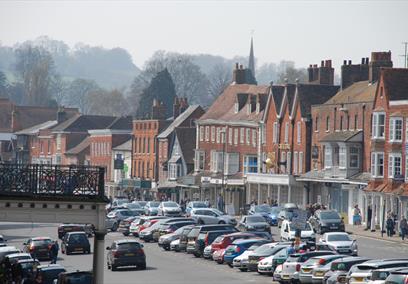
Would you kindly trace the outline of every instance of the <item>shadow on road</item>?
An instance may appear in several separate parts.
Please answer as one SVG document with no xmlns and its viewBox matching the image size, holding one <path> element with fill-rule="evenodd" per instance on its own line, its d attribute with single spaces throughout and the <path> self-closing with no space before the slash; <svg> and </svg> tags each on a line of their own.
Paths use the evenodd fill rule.
<svg viewBox="0 0 408 284">
<path fill-rule="evenodd" d="M 51 227 L 55 227 L 55 225 L 51 224 L 44 224 L 26 223 L 3 223 L 1 224 L 0 225 L 0 231 L 2 230 L 21 229 L 31 229 L 38 228 Z"/>
<path fill-rule="evenodd" d="M 139 269 L 141 268 L 133 267 L 128 267 L 120 268 L 121 267 L 117 268 L 117 272 L 126 271 L 144 271 L 157 270 L 157 268 L 155 267 L 146 267 L 146 269 L 144 270 Z"/>
</svg>

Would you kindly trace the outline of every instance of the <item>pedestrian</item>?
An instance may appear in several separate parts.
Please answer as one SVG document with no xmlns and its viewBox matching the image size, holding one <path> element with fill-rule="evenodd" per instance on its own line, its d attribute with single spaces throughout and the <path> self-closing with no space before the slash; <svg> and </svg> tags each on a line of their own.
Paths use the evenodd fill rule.
<svg viewBox="0 0 408 284">
<path fill-rule="evenodd" d="M 220 194 L 222 193 L 220 193 L 217 200 L 217 206 L 219 211 L 224 212 L 224 205 L 223 207 L 224 203 L 223 196 Z"/>
<path fill-rule="evenodd" d="M 372 209 L 371 205 L 368 205 L 367 211 L 367 215 L 366 230 L 369 230 L 371 226 L 372 213 Z"/>
<path fill-rule="evenodd" d="M 51 264 L 56 264 L 58 256 L 59 248 L 58 241 L 54 241 L 51 246 L 50 249 Z"/>
<path fill-rule="evenodd" d="M 353 224 L 356 225 L 361 225 L 361 211 L 358 207 L 358 205 L 355 205 L 353 215 Z"/>
<path fill-rule="evenodd" d="M 408 233 L 408 226 L 407 219 L 403 216 L 400 222 L 400 227 L 402 240 L 404 241 L 405 237 Z"/>
<path fill-rule="evenodd" d="M 386 221 L 386 229 L 387 235 L 388 237 L 392 237 L 394 233 L 394 221 L 391 216 L 392 215 L 388 215 L 388 217 Z"/>
<path fill-rule="evenodd" d="M 287 255 L 290 255 L 296 253 L 295 247 L 295 243 L 293 241 L 291 244 L 287 249 Z"/>
</svg>

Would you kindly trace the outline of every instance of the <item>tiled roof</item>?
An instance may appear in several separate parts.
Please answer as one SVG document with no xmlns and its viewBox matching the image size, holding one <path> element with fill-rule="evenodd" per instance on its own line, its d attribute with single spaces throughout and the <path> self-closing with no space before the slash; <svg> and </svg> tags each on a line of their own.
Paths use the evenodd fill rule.
<svg viewBox="0 0 408 284">
<path fill-rule="evenodd" d="M 377 82 L 372 84 L 369 83 L 369 81 L 359 81 L 344 89 L 339 92 L 324 104 L 337 104 L 348 103 L 369 102 L 374 101 L 375 94 L 377 86 Z"/>
<path fill-rule="evenodd" d="M 408 69 L 398 68 L 381 68 L 381 72 L 384 82 L 384 87 L 390 101 L 397 100 L 408 100 Z"/>
<path fill-rule="evenodd" d="M 53 128 L 52 131 L 80 132 L 85 132 L 89 130 L 96 129 L 105 129 L 111 125 L 117 118 L 110 116 L 88 115 L 78 115 L 62 123 Z"/>
<path fill-rule="evenodd" d="M 157 136 L 158 139 L 165 138 L 166 138 L 173 132 L 176 127 L 178 127 L 187 119 L 198 109 L 202 109 L 201 106 L 197 105 L 194 105 L 190 106 L 183 112 L 178 116 L 176 118 L 166 129 Z"/>
<path fill-rule="evenodd" d="M 131 151 L 132 147 L 132 139 L 130 139 L 125 142 L 113 148 L 113 150 L 120 151 Z"/>
<path fill-rule="evenodd" d="M 272 88 L 272 95 L 273 101 L 275 105 L 275 109 L 279 112 L 280 108 L 283 98 L 284 90 L 284 86 L 273 85 Z"/>
<path fill-rule="evenodd" d="M 235 113 L 235 104 L 236 100 L 246 103 L 248 99 L 248 95 L 268 94 L 269 86 L 262 86 L 245 84 L 230 84 L 223 92 L 213 103 L 207 111 L 198 121 L 210 119 L 212 120 L 229 121 L 254 121 L 256 122 L 262 120 L 264 109 L 258 113 L 254 111 L 248 114 L 246 107 L 239 108 L 239 112 Z"/>
<path fill-rule="evenodd" d="M 362 133 L 362 131 L 353 131 L 347 130 L 349 131 L 340 131 L 328 134 L 321 139 L 320 142 L 346 142 L 348 141 L 360 133 Z"/>
<path fill-rule="evenodd" d="M 339 90 L 340 86 L 327 85 L 313 84 L 298 84 L 297 89 L 298 103 L 300 104 L 300 108 L 302 117 L 307 117 L 311 115 L 311 105 L 317 105 L 322 104 L 334 96 Z"/>
<path fill-rule="evenodd" d="M 73 147 L 69 149 L 65 152 L 65 154 L 70 155 L 75 155 L 79 154 L 84 151 L 88 151 L 89 152 L 90 145 L 90 141 L 89 137 L 87 137 L 80 142 L 80 143 Z"/>
<path fill-rule="evenodd" d="M 175 129 L 175 133 L 179 143 L 184 159 L 187 164 L 193 164 L 194 162 L 194 152 L 196 144 L 196 128 L 194 127 L 179 127 Z"/>
<path fill-rule="evenodd" d="M 49 128 L 54 126 L 58 124 L 59 123 L 55 120 L 50 120 L 52 121 L 47 121 L 43 123 L 36 125 L 33 126 L 29 128 L 21 130 L 15 133 L 17 135 L 24 135 L 37 134 L 40 130 Z"/>
<path fill-rule="evenodd" d="M 107 129 L 114 130 L 132 130 L 133 124 L 132 126 L 132 122 L 133 118 L 130 116 L 125 116 L 123 117 L 117 117 L 107 128 Z"/>
</svg>

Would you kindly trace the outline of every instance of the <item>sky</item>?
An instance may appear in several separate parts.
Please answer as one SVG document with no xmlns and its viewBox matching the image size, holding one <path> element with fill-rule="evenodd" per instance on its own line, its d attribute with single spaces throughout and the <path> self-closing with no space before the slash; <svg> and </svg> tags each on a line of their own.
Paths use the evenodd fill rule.
<svg viewBox="0 0 408 284">
<path fill-rule="evenodd" d="M 251 34 L 254 38 L 254 48 L 258 66 L 266 62 L 278 62 L 282 60 L 293 60 L 298 67 L 305 67 L 313 63 L 317 64 L 324 59 L 332 59 L 334 66 L 339 67 L 345 59 L 359 62 L 362 57 L 368 57 L 371 51 L 391 51 L 395 67 L 403 67 L 404 46 L 401 42 L 408 41 L 408 1 L 357 1 L 306 1 L 261 1 L 237 0 L 201 1 L 197 0 L 183 1 L 158 0 L 142 1 L 33 1 L 2 1 L 0 3 L 0 41 L 2 45 L 11 45 L 43 35 L 63 41 L 72 47 L 78 42 L 110 48 L 121 47 L 129 51 L 135 64 L 140 67 L 157 50 L 162 50 L 196 54 L 205 53 L 231 58 L 237 55 L 248 56 Z"/>
</svg>

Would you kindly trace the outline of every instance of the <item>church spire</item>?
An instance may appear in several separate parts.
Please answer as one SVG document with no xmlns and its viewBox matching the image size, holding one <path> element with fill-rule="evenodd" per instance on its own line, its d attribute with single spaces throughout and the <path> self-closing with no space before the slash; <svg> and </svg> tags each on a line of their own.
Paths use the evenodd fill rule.
<svg viewBox="0 0 408 284">
<path fill-rule="evenodd" d="M 254 78 L 255 78 L 255 62 L 253 46 L 253 37 L 251 37 L 250 53 L 249 56 L 248 67 L 251 71 Z"/>
</svg>

